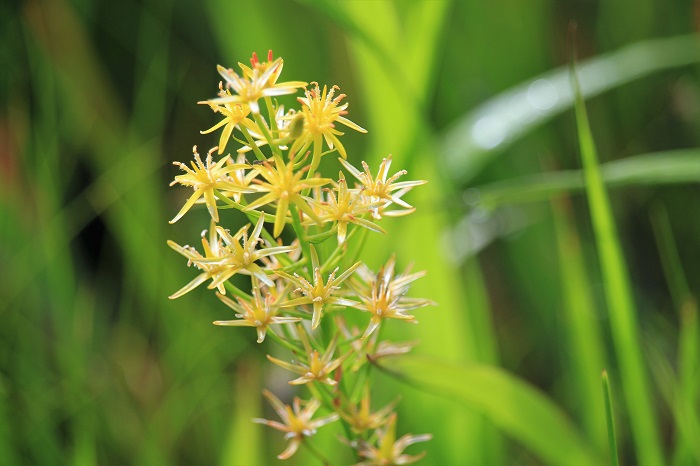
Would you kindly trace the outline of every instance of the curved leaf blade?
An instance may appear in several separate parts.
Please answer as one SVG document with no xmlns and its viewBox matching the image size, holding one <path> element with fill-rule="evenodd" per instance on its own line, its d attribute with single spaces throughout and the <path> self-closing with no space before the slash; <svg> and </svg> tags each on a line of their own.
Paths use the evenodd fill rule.
<svg viewBox="0 0 700 466">
<path fill-rule="evenodd" d="M 559 407 L 552 403 L 544 394 L 525 382 L 495 366 L 473 364 L 465 365 L 451 364 L 429 358 L 405 357 L 398 360 L 392 360 L 391 368 L 379 365 L 386 372 L 412 385 L 435 394 L 448 397 L 471 408 L 488 419 L 504 432 L 524 445 L 546 462 L 560 466 L 579 466 L 603 464 L 599 455 L 589 446 Z"/>
<path fill-rule="evenodd" d="M 574 96 L 570 84 L 568 67 L 562 67 L 528 81 L 502 93 L 484 103 L 458 120 L 444 133 L 442 150 L 447 173 L 462 183 L 472 179 L 489 160 L 515 140 L 556 115 L 573 106 Z M 577 66 L 583 98 L 588 98 L 661 70 L 687 65 L 700 61 L 700 43 L 695 35 L 690 35 L 639 42 L 602 56 L 584 61 Z"/>
</svg>

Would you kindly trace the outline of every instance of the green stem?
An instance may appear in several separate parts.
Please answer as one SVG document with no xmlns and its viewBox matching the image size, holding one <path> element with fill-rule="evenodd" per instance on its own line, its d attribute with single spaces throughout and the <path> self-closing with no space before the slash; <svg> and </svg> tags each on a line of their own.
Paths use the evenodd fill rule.
<svg viewBox="0 0 700 466">
<path fill-rule="evenodd" d="M 300 348 L 288 341 L 278 336 L 271 328 L 267 328 L 267 334 L 274 340 L 279 344 L 293 352 L 295 354 L 303 353 L 303 349 Z"/>
<path fill-rule="evenodd" d="M 245 211 L 245 205 L 237 202 L 227 197 L 217 190 L 215 190 L 214 193 L 217 198 L 232 207 L 243 212 L 254 223 L 259 219 L 260 215 L 264 215 L 266 222 L 273 223 L 275 219 L 274 215 L 254 210 L 249 211 Z"/>
<path fill-rule="evenodd" d="M 337 232 L 337 225 L 325 232 L 312 235 L 305 235 L 304 238 L 308 242 L 317 244 L 322 242 Z"/>
<path fill-rule="evenodd" d="M 272 100 L 269 96 L 264 98 L 270 122 L 270 127 L 274 133 L 278 133 L 279 131 L 276 120 L 276 114 L 275 109 L 272 103 Z M 279 139 L 279 133 L 278 136 Z"/>
<path fill-rule="evenodd" d="M 309 242 L 305 240 L 305 233 L 300 221 L 298 211 L 294 204 L 290 204 L 290 209 L 292 220 L 292 225 L 298 239 L 299 239 L 302 250 L 303 255 L 307 260 L 307 264 L 309 264 L 311 256 Z"/>
<path fill-rule="evenodd" d="M 252 296 L 239 289 L 239 288 L 232 284 L 228 281 L 227 280 L 224 284 L 224 285 L 226 289 L 227 290 L 234 295 L 246 300 L 251 300 Z"/>
<path fill-rule="evenodd" d="M 368 378 L 372 365 L 370 364 L 364 364 L 361 368 L 358 374 L 352 389 L 350 392 L 350 400 L 354 403 L 358 403 L 362 395 L 362 389 Z"/>
<path fill-rule="evenodd" d="M 322 157 L 322 138 L 319 142 L 315 140 L 313 144 L 314 148 L 312 160 L 309 171 L 307 175 L 307 179 L 310 179 L 318 168 Z"/>
<path fill-rule="evenodd" d="M 278 146 L 272 137 L 264 120 L 260 114 L 253 114 L 254 119 L 258 126 L 261 130 L 269 146 L 274 154 L 280 157 L 282 156 L 281 152 Z"/>
<path fill-rule="evenodd" d="M 358 227 L 353 226 L 352 230 L 348 235 L 346 239 L 345 243 L 338 245 L 329 256 L 325 263 L 321 268 L 321 273 L 326 273 L 334 268 L 338 262 L 342 259 L 347 250 L 347 245 L 350 241 L 355 235 L 358 229 Z M 356 261 L 352 262 L 353 265 Z"/>
<path fill-rule="evenodd" d="M 262 153 L 260 149 L 257 145 L 246 127 L 242 125 L 238 125 L 238 127 L 243 135 L 244 135 L 249 145 L 255 154 L 258 160 L 263 161 L 267 160 L 267 157 Z"/>
<path fill-rule="evenodd" d="M 354 264 L 359 256 L 366 242 L 367 235 L 369 230 L 366 228 L 361 228 L 362 232 L 360 233 L 360 237 L 357 244 L 355 246 L 355 252 L 351 255 L 352 259 L 347 264 Z M 360 227 L 355 226 L 352 233 Z"/>
<path fill-rule="evenodd" d="M 329 460 L 324 456 L 314 447 L 311 444 L 306 437 L 305 437 L 302 443 L 324 466 L 331 466 L 331 464 Z"/>
<path fill-rule="evenodd" d="M 313 157 L 308 171 L 305 179 L 307 180 L 312 179 L 317 169 L 320 164 L 320 160 L 322 156 L 322 147 L 321 149 L 322 142 L 316 143 L 315 140 L 313 144 L 314 148 Z M 311 189 L 312 188 L 307 188 L 302 191 L 302 196 L 307 196 Z"/>
</svg>

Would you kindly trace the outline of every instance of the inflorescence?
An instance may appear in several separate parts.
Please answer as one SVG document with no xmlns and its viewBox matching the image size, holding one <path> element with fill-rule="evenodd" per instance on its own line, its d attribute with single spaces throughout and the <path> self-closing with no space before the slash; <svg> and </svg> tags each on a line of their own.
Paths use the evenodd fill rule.
<svg viewBox="0 0 700 466">
<path fill-rule="evenodd" d="M 222 302 L 235 312 L 235 319 L 216 321 L 215 325 L 255 327 L 259 344 L 269 335 L 289 354 L 288 360 L 267 356 L 271 362 L 291 372 L 290 385 L 305 386 L 310 397 L 306 402 L 296 397 L 289 406 L 268 390 L 263 392 L 281 420 L 254 419 L 284 433 L 289 445 L 277 458 L 287 459 L 322 426 L 340 420 L 345 429 L 344 443 L 354 448 L 363 465 L 409 464 L 423 457 L 404 454 L 406 446 L 431 439 L 429 434 L 396 436 L 396 401 L 373 412 L 370 399 L 371 366 L 380 358 L 408 353 L 414 344 L 380 341 L 380 330 L 388 318 L 416 324 L 412 311 L 433 304 L 430 300 L 407 297 L 409 286 L 425 273 L 397 272 L 393 256 L 376 272 L 357 259 L 368 231 L 385 233 L 379 223 L 385 217 L 408 215 L 416 209 L 401 198 L 409 191 L 427 181 L 398 181 L 407 171 L 390 172 L 391 156 L 384 158 L 375 175 L 364 161 L 361 170 L 349 163 L 337 123 L 363 134 L 367 131 L 346 117 L 348 105 L 338 88 L 296 81 L 278 83 L 284 61 L 269 54 L 263 63 L 253 54 L 250 67 L 239 63 L 241 73 L 219 66 L 220 81 L 218 97 L 202 102 L 224 118 L 201 134 L 222 130 L 218 144 L 202 159 L 195 146 L 191 164 L 174 162 L 184 172 L 171 183 L 193 188 L 193 193 L 170 223 L 180 220 L 194 205 L 205 204 L 211 218 L 209 229 L 203 233 L 201 250 L 169 241 L 168 245 L 187 259 L 200 273 L 170 298 L 175 299 L 206 283 Z M 239 209 L 251 222 L 233 233 L 219 224 L 224 209 Z M 323 177 L 320 172 L 322 158 L 336 152 L 349 178 L 341 171 L 336 178 Z M 305 96 L 296 98 L 301 108 L 286 111 L 274 97 L 297 93 L 303 88 Z M 237 273 L 250 276 L 251 291 L 245 292 L 229 282 Z M 282 245 L 281 234 L 290 227 L 296 238 L 288 245 Z M 351 309 L 369 314 L 365 327 L 347 324 L 362 321 Z M 223 152 L 237 142 L 236 158 Z M 319 408 L 327 414 L 316 417 Z M 264 225 L 273 224 L 270 233 Z"/>
</svg>

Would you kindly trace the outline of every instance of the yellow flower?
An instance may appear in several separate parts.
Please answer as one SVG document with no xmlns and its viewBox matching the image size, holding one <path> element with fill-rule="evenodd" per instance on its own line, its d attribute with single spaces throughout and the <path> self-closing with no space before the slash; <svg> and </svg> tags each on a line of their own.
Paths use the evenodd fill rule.
<svg viewBox="0 0 700 466">
<path fill-rule="evenodd" d="M 414 316 L 406 313 L 409 311 L 434 304 L 431 300 L 404 297 L 412 282 L 424 276 L 426 272 L 421 272 L 394 276 L 395 262 L 393 255 L 386 264 L 374 275 L 364 264 L 358 268 L 357 273 L 363 280 L 363 284 L 354 283 L 353 288 L 362 303 L 353 307 L 372 313 L 369 325 L 365 331 L 362 338 L 367 338 L 377 329 L 383 320 L 388 318 L 402 320 L 413 323 L 417 323 Z"/>
<path fill-rule="evenodd" d="M 309 400 L 302 409 L 302 402 L 299 398 L 295 398 L 292 406 L 283 404 L 274 394 L 267 390 L 263 390 L 263 394 L 271 404 L 283 422 L 282 423 L 259 418 L 253 419 L 253 422 L 264 424 L 285 433 L 285 438 L 290 440 L 287 447 L 277 458 L 282 460 L 287 459 L 295 453 L 305 437 L 313 436 L 318 428 L 335 421 L 340 417 L 334 413 L 325 417 L 313 420 L 311 419 L 321 405 L 320 401 L 316 399 Z"/>
<path fill-rule="evenodd" d="M 234 103 L 228 102 L 221 105 L 216 104 L 209 101 L 201 101 L 197 104 L 208 104 L 212 110 L 223 115 L 224 119 L 210 128 L 204 131 L 200 131 L 201 134 L 208 134 L 221 127 L 225 126 L 220 137 L 218 149 L 219 154 L 223 153 L 228 142 L 235 127 L 240 124 L 250 129 L 257 129 L 257 125 L 249 118 L 246 117 L 250 114 L 250 105 L 243 103 Z M 232 93 L 227 89 L 223 89 L 221 82 L 219 95 L 222 97 L 230 97 Z"/>
<path fill-rule="evenodd" d="M 227 272 L 221 275 L 209 285 L 210 289 L 227 280 L 236 273 L 241 273 L 254 276 L 268 286 L 274 286 L 274 282 L 266 274 L 255 262 L 267 256 L 290 252 L 296 248 L 292 246 L 279 246 L 257 249 L 258 243 L 264 243 L 260 238 L 265 217 L 261 215 L 253 231 L 248 238 L 245 234 L 250 226 L 250 224 L 243 227 L 233 236 L 224 228 L 217 226 L 217 231 L 226 245 L 226 253 L 223 262 L 230 267 Z"/>
<path fill-rule="evenodd" d="M 357 262 L 336 278 L 335 275 L 340 268 L 336 268 L 330 275 L 326 283 L 324 284 L 317 256 L 312 249 L 313 284 L 306 279 L 296 274 L 290 275 L 282 271 L 275 271 L 278 275 L 286 279 L 298 287 L 295 291 L 300 292 L 305 296 L 299 298 L 293 299 L 280 304 L 280 307 L 290 307 L 311 304 L 313 305 L 312 329 L 316 329 L 320 322 L 323 312 L 324 305 L 352 306 L 359 304 L 357 302 L 332 295 L 336 290 L 341 289 L 339 285 L 349 277 L 362 262 Z"/>
<path fill-rule="evenodd" d="M 349 423 L 354 433 L 360 434 L 368 430 L 376 429 L 387 423 L 389 414 L 392 412 L 398 401 L 397 399 L 376 412 L 372 413 L 370 409 L 371 404 L 370 399 L 370 393 L 369 386 L 365 385 L 363 397 L 358 405 L 349 405 L 345 411 L 339 411 L 340 416 Z"/>
<path fill-rule="evenodd" d="M 214 164 L 212 154 L 216 148 L 209 151 L 206 158 L 206 163 L 203 163 L 197 151 L 196 145 L 193 150 L 195 160 L 191 162 L 191 169 L 181 162 L 173 162 L 186 173 L 182 175 L 177 175 L 171 185 L 179 184 L 192 187 L 194 192 L 176 216 L 169 223 L 173 223 L 180 219 L 199 199 L 203 197 L 211 217 L 215 222 L 219 221 L 216 199 L 214 191 L 218 190 L 243 193 L 251 193 L 256 191 L 249 187 L 237 186 L 229 176 L 230 172 L 251 167 L 246 164 L 234 164 L 228 163 L 231 156 L 227 155 L 218 162 Z"/>
<path fill-rule="evenodd" d="M 248 326 L 256 328 L 258 336 L 257 342 L 262 343 L 265 338 L 268 326 L 272 324 L 292 323 L 300 321 L 302 318 L 294 317 L 281 317 L 276 315 L 274 298 L 268 293 L 264 300 L 260 294 L 259 288 L 255 287 L 252 291 L 253 295 L 250 301 L 245 300 L 236 296 L 237 302 L 221 294 L 217 294 L 218 298 L 225 304 L 238 313 L 235 316 L 240 320 L 215 321 L 213 324 L 223 326 Z"/>
<path fill-rule="evenodd" d="M 221 240 L 217 233 L 216 225 L 212 219 L 210 226 L 209 233 L 209 239 L 208 241 L 203 233 L 202 238 L 202 243 L 205 254 L 203 257 L 195 248 L 188 246 L 181 246 L 170 240 L 166 241 L 170 247 L 188 259 L 188 266 L 193 264 L 203 272 L 190 282 L 168 298 L 175 299 L 183 295 L 192 290 L 209 279 L 215 280 L 215 278 L 226 270 L 226 265 L 218 262 L 225 254 Z M 225 289 L 222 281 L 217 287 L 221 293 L 225 293 Z M 203 259 L 215 260 L 209 263 L 199 263 Z"/>
<path fill-rule="evenodd" d="M 302 180 L 304 169 L 294 173 L 294 162 L 293 157 L 286 165 L 280 157 L 276 157 L 270 161 L 266 161 L 253 167 L 267 181 L 257 180 L 252 180 L 258 184 L 257 192 L 268 192 L 263 196 L 251 203 L 243 210 L 250 211 L 273 202 L 277 202 L 273 236 L 278 237 L 281 233 L 285 224 L 290 202 L 298 206 L 301 210 L 312 218 L 318 221 L 318 217 L 308 205 L 301 193 L 305 189 L 330 183 L 331 179 L 321 178 L 314 178 Z"/>
<path fill-rule="evenodd" d="M 245 236 L 250 224 L 243 227 L 233 236 L 226 230 L 212 223 L 210 231 L 210 241 L 202 240 L 205 252 L 205 257 L 189 246 L 181 246 L 172 241 L 168 241 L 169 246 L 187 258 L 189 263 L 193 264 L 203 272 L 180 290 L 169 298 L 175 299 L 192 290 L 207 280 L 211 279 L 210 289 L 217 288 L 221 294 L 226 294 L 222 284 L 237 273 L 241 273 L 254 276 L 267 285 L 274 286 L 273 282 L 269 279 L 264 271 L 254 262 L 271 255 L 289 252 L 296 248 L 289 246 L 281 246 L 257 249 L 264 220 L 262 215 L 250 236 Z"/>
<path fill-rule="evenodd" d="M 368 459 L 357 464 L 356 466 L 377 466 L 404 465 L 413 463 L 424 457 L 426 452 L 413 456 L 402 453 L 409 446 L 415 443 L 429 441 L 433 436 L 429 434 L 414 435 L 406 434 L 396 441 L 396 415 L 394 412 L 390 417 L 385 427 L 376 431 L 378 439 L 376 447 L 363 440 L 357 442 L 358 455 Z"/>
<path fill-rule="evenodd" d="M 336 148 L 341 156 L 345 159 L 347 155 L 344 147 L 337 137 L 345 134 L 335 129 L 335 121 L 359 132 L 366 133 L 366 130 L 343 116 L 347 113 L 348 103 L 340 104 L 341 100 L 345 97 L 345 93 L 334 97 L 335 91 L 340 89 L 335 85 L 329 90 L 325 85 L 321 93 L 318 83 L 313 82 L 314 87 L 310 90 L 305 89 L 305 97 L 297 99 L 302 105 L 301 111 L 304 117 L 304 124 L 302 133 L 295 141 L 290 150 L 291 154 L 304 153 L 313 142 L 314 146 L 314 157 L 312 161 L 312 171 L 316 169 L 320 162 L 324 138 L 330 150 Z"/>
<path fill-rule="evenodd" d="M 237 94 L 223 96 L 210 100 L 210 104 L 244 103 L 250 106 L 251 111 L 257 114 L 260 112 L 258 100 L 265 97 L 270 97 L 295 93 L 298 88 L 305 87 L 307 83 L 299 81 L 293 81 L 280 83 L 276 82 L 282 72 L 283 62 L 281 57 L 273 61 L 270 50 L 267 62 L 259 62 L 255 52 L 251 61 L 252 68 L 239 63 L 243 76 L 239 76 L 233 69 L 227 69 L 219 65 L 217 69 L 219 73 L 225 80 L 228 87 L 234 90 Z"/>
<path fill-rule="evenodd" d="M 407 173 L 406 169 L 399 171 L 387 179 L 393 156 L 389 155 L 380 165 L 376 178 L 373 178 L 367 162 L 362 161 L 364 172 L 358 170 L 345 160 L 338 158 L 342 165 L 356 178 L 360 181 L 361 185 L 359 192 L 364 196 L 369 197 L 369 202 L 373 204 L 373 215 L 376 219 L 380 219 L 382 215 L 391 216 L 397 216 L 406 215 L 411 213 L 416 210 L 410 205 L 400 198 L 415 186 L 426 184 L 428 181 L 422 180 L 395 182 L 398 178 Z M 401 210 L 383 211 L 393 203 L 402 207 L 406 210 Z"/>
<path fill-rule="evenodd" d="M 326 189 L 327 194 L 326 201 L 317 203 L 318 206 L 324 213 L 318 216 L 321 223 L 329 221 L 337 222 L 337 235 L 339 244 L 344 244 L 346 237 L 348 224 L 351 223 L 358 225 L 376 232 L 386 233 L 381 227 L 362 217 L 372 212 L 373 205 L 365 203 L 363 197 L 359 194 L 348 189 L 344 175 L 340 171 L 337 191 L 338 193 L 337 198 L 333 191 Z"/>
<path fill-rule="evenodd" d="M 308 363 L 298 362 L 294 361 L 291 363 L 283 361 L 268 355 L 267 359 L 283 368 L 300 375 L 300 377 L 289 382 L 291 385 L 301 385 L 316 381 L 333 386 L 337 385 L 337 381 L 331 378 L 330 374 L 341 365 L 350 354 L 350 352 L 336 359 L 333 359 L 337 344 L 339 334 L 336 334 L 327 347 L 325 352 L 322 357 L 317 350 L 312 349 L 305 331 L 302 326 L 298 326 L 298 332 L 304 346 Z"/>
</svg>

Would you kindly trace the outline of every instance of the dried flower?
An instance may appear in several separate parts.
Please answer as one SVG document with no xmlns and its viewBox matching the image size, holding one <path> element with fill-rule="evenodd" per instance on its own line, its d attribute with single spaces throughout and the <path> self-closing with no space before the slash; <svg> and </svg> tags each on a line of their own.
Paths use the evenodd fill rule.
<svg viewBox="0 0 700 466">
<path fill-rule="evenodd" d="M 254 422 L 264 424 L 274 428 L 285 433 L 285 438 L 289 440 L 288 446 L 277 458 L 282 460 L 287 459 L 294 454 L 305 437 L 313 436 L 318 428 L 337 420 L 339 417 L 336 413 L 314 420 L 310 420 L 321 405 L 320 401 L 316 399 L 309 400 L 302 409 L 302 402 L 299 398 L 295 398 L 291 407 L 282 403 L 274 394 L 267 390 L 263 390 L 263 394 L 269 401 L 279 416 L 283 423 L 257 418 L 252 420 Z"/>
</svg>

